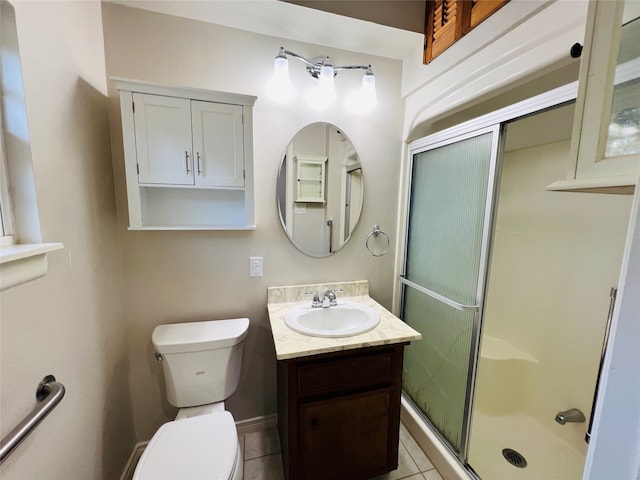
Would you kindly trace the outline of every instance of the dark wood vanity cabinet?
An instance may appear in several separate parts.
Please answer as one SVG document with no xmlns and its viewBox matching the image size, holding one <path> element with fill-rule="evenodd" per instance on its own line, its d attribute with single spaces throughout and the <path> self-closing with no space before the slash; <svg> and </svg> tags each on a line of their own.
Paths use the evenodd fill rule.
<svg viewBox="0 0 640 480">
<path fill-rule="evenodd" d="M 399 435 L 402 364 L 404 344 L 382 345 L 278 361 L 278 401 L 279 427 L 285 478 L 291 480 L 363 480 L 397 469 Z"/>
</svg>

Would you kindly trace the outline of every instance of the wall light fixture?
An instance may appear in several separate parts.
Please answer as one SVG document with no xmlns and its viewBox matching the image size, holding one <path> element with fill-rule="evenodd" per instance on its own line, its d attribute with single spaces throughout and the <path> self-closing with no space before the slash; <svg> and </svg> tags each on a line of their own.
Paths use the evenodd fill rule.
<svg viewBox="0 0 640 480">
<path fill-rule="evenodd" d="M 340 70 L 364 70 L 361 89 L 351 95 L 347 101 L 351 109 L 363 112 L 373 109 L 377 104 L 377 99 L 374 76 L 371 65 L 359 65 L 333 66 L 328 56 L 309 59 L 281 47 L 279 52 L 275 59 L 273 76 L 270 88 L 271 94 L 275 99 L 283 101 L 289 100 L 293 95 L 293 89 L 289 74 L 289 65 L 288 56 L 293 57 L 301 61 L 306 65 L 306 69 L 310 76 L 317 80 L 317 86 L 311 93 L 310 101 L 319 108 L 324 108 L 332 104 L 336 99 L 336 92 L 334 79 Z"/>
</svg>

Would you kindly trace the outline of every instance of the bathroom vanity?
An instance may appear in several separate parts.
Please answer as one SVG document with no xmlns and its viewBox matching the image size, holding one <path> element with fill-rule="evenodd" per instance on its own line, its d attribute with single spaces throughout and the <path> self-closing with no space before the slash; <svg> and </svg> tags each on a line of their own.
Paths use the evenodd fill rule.
<svg viewBox="0 0 640 480">
<path fill-rule="evenodd" d="M 368 296 L 368 281 L 335 284 L 269 288 L 268 306 L 277 359 L 279 429 L 285 478 L 293 480 L 367 479 L 397 469 L 398 452 L 403 353 L 404 348 L 410 341 L 421 339 L 420 334 L 393 315 Z M 342 337 L 318 337 L 301 334 L 289 329 L 285 323 L 286 313 L 302 302 L 311 302 L 311 297 L 305 297 L 305 292 L 314 291 L 322 292 L 327 289 L 344 289 L 337 299 L 359 302 L 375 309 L 380 316 L 380 323 L 374 329 L 358 335 Z"/>
</svg>

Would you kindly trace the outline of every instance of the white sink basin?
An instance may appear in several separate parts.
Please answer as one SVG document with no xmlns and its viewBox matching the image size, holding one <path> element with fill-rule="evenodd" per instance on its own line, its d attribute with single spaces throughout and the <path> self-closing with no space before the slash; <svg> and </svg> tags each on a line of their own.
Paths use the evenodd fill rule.
<svg viewBox="0 0 640 480">
<path fill-rule="evenodd" d="M 313 308 L 308 305 L 301 305 L 293 308 L 285 314 L 285 324 L 294 331 L 307 335 L 321 337 L 341 337 L 357 335 L 368 331 L 376 327 L 380 320 L 379 314 L 372 308 L 361 303 L 338 300 L 338 305 L 326 308 Z"/>
</svg>

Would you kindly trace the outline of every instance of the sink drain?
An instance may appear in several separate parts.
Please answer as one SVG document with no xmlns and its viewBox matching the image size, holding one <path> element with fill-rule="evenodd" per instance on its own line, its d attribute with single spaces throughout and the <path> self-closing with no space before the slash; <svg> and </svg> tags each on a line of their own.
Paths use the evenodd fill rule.
<svg viewBox="0 0 640 480">
<path fill-rule="evenodd" d="M 524 468 L 527 466 L 527 462 L 525 458 L 518 452 L 514 450 L 509 448 L 502 449 L 502 454 L 507 461 L 514 466 L 520 468 Z"/>
</svg>

